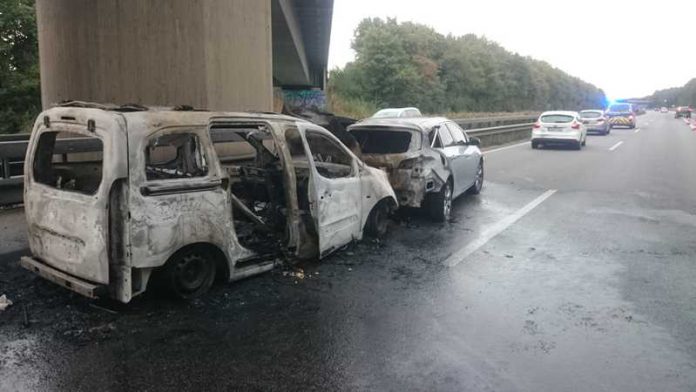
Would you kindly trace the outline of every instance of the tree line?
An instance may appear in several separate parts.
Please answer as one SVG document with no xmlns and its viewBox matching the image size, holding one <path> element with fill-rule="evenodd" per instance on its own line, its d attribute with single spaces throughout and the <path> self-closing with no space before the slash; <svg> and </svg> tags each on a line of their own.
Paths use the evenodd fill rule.
<svg viewBox="0 0 696 392">
<path fill-rule="evenodd" d="M 23 131 L 28 131 L 41 108 L 39 73 L 37 32 L 35 16 L 34 0 L 0 0 L 0 133 L 11 133 Z"/>
<path fill-rule="evenodd" d="M 480 112 L 567 109 L 603 108 L 607 102 L 603 91 L 544 62 L 510 52 L 494 42 L 472 34 L 461 36 L 443 35 L 424 25 L 409 22 L 399 23 L 394 19 L 364 19 L 356 29 L 352 45 L 357 57 L 342 69 L 331 70 L 329 77 L 329 93 L 341 99 L 370 103 L 377 107 L 417 106 L 424 112 L 435 113 L 475 111 Z"/>
<path fill-rule="evenodd" d="M 656 106 L 688 106 L 690 105 L 696 107 L 696 78 L 694 78 L 681 87 L 677 87 L 659 90 L 655 91 L 648 99 L 653 101 Z"/>
</svg>

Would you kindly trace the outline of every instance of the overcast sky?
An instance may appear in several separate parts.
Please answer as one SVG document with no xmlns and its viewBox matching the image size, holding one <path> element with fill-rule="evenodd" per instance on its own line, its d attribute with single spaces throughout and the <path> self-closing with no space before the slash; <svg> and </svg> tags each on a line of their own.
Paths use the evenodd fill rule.
<svg viewBox="0 0 696 392">
<path fill-rule="evenodd" d="M 443 34 L 463 35 L 469 33 L 485 36 L 511 51 L 546 61 L 570 74 L 603 88 L 611 99 L 649 95 L 657 89 L 684 85 L 689 79 L 696 77 L 696 0 L 629 1 L 625 0 L 516 0 L 335 0 L 329 61 L 329 68 L 341 67 L 354 58 L 354 53 L 350 48 L 354 30 L 362 19 L 368 17 L 395 17 L 399 21 L 411 21 L 428 25 Z"/>
</svg>

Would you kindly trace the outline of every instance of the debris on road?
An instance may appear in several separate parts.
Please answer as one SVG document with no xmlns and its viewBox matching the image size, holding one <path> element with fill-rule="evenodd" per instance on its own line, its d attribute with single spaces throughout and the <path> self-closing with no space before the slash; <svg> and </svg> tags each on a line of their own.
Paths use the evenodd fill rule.
<svg viewBox="0 0 696 392">
<path fill-rule="evenodd" d="M 101 310 L 111 314 L 117 314 L 119 313 L 111 309 L 106 308 L 95 304 L 94 303 L 90 303 L 89 306 L 95 309 Z"/>
<path fill-rule="evenodd" d="M 293 271 L 285 271 L 283 272 L 283 276 L 287 276 L 296 278 L 301 280 L 305 278 L 305 275 L 303 270 L 299 268 Z"/>
<path fill-rule="evenodd" d="M 1 297 L 0 295 L 0 311 L 3 311 L 13 304 L 13 302 L 7 298 L 5 294 L 4 293 Z"/>
</svg>

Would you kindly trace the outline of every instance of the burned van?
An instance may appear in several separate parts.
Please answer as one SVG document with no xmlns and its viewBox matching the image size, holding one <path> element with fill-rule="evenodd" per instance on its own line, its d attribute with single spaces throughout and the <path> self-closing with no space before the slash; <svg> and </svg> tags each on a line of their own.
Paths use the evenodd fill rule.
<svg viewBox="0 0 696 392">
<path fill-rule="evenodd" d="M 321 258 L 364 235 L 382 236 L 386 232 L 388 214 L 398 205 L 385 172 L 367 166 L 325 129 L 297 118 L 270 114 L 230 113 L 105 105 L 73 102 L 42 112 L 35 123 L 26 157 L 24 199 L 32 257 L 22 257 L 22 266 L 49 280 L 88 297 L 109 296 L 124 303 L 144 292 L 152 280 L 182 299 L 198 296 L 211 286 L 216 277 L 231 281 L 272 269 L 279 260 Z"/>
</svg>

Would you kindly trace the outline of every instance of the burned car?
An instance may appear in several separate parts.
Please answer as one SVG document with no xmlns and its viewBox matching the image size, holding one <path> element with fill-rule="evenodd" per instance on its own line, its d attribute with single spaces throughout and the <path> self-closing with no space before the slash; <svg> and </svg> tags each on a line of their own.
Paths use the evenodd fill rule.
<svg viewBox="0 0 696 392">
<path fill-rule="evenodd" d="M 217 112 L 111 106 L 74 102 L 42 112 L 35 123 L 26 156 L 25 175 L 25 207 L 32 257 L 22 257 L 20 265 L 47 279 L 88 297 L 108 296 L 125 303 L 145 291 L 150 280 L 180 298 L 196 297 L 209 289 L 216 278 L 232 281 L 272 269 L 281 258 L 300 259 L 321 258 L 366 234 L 380 236 L 386 231 L 388 214 L 398 205 L 385 173 L 364 164 L 327 130 L 306 121 L 284 115 Z"/>
<path fill-rule="evenodd" d="M 437 221 L 444 221 L 450 218 L 452 200 L 463 193 L 478 194 L 482 190 L 484 175 L 484 158 L 479 148 L 480 142 L 477 138 L 470 137 L 454 122 L 443 117 L 429 118 L 417 118 L 391 119 L 367 119 L 348 127 L 349 132 L 356 140 L 361 158 L 369 165 L 385 170 L 397 195 L 400 206 L 425 208 L 431 217 Z"/>
</svg>

